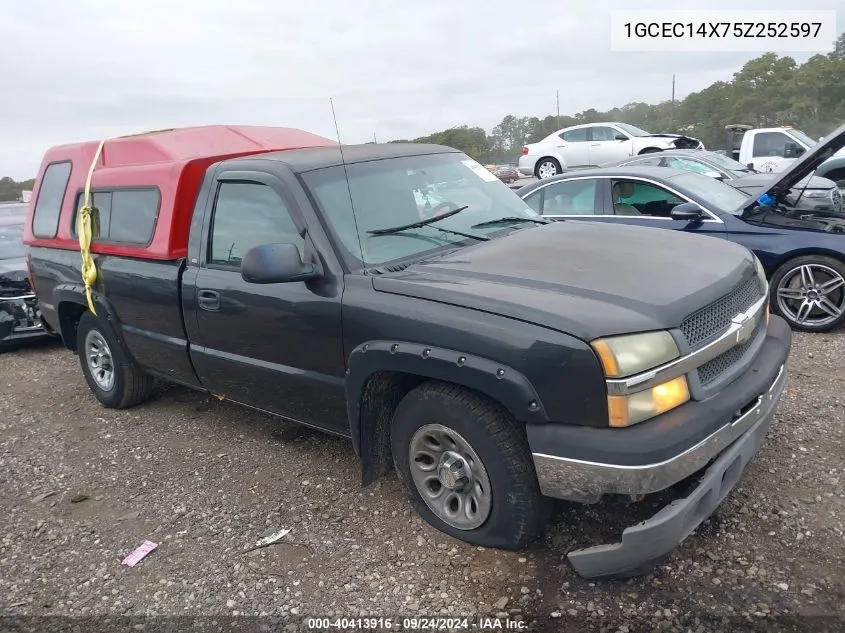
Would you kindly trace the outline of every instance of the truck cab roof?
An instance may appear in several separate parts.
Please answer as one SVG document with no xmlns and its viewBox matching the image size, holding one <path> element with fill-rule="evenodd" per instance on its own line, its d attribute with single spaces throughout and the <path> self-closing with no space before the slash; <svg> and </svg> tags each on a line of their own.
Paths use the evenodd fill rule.
<svg viewBox="0 0 845 633">
<path fill-rule="evenodd" d="M 401 157 L 445 153 L 457 153 L 456 149 L 434 144 L 399 143 L 371 144 L 343 145 L 342 150 L 336 145 L 331 147 L 316 147 L 291 151 L 263 153 L 260 157 L 250 156 L 233 159 L 226 164 L 247 160 L 272 160 L 282 162 L 296 173 L 303 173 L 317 169 L 377 160 L 382 160 Z"/>
</svg>

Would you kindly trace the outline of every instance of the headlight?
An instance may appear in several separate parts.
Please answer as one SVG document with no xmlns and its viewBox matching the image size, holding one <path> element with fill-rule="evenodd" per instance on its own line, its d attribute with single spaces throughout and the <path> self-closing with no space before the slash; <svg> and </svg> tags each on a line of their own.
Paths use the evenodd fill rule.
<svg viewBox="0 0 845 633">
<path fill-rule="evenodd" d="M 657 331 L 597 339 L 591 343 L 599 358 L 607 378 L 622 378 L 648 370 L 678 358 L 680 353 L 676 343 L 668 331 Z M 613 427 L 627 427 L 654 417 L 682 405 L 690 399 L 688 384 L 685 376 L 680 376 L 659 385 L 633 394 L 621 396 L 614 395 L 608 396 L 608 406 L 609 424 Z"/>
<path fill-rule="evenodd" d="M 754 254 L 754 262 L 757 275 L 761 282 L 761 283 L 765 289 L 767 283 L 767 279 L 766 272 L 761 262 L 758 257 Z"/>
<path fill-rule="evenodd" d="M 766 292 L 768 288 L 768 283 L 765 270 L 760 260 L 755 255 L 754 260 L 756 272 L 762 287 Z M 769 305 L 767 305 L 764 312 L 765 327 L 768 327 L 770 315 Z"/>
<path fill-rule="evenodd" d="M 689 401 L 690 397 L 686 376 L 681 376 L 641 392 L 625 396 L 608 396 L 609 423 L 611 427 L 627 427 L 649 419 L 673 409 Z"/>
<path fill-rule="evenodd" d="M 606 377 L 614 378 L 626 377 L 650 369 L 679 357 L 679 350 L 671 334 L 665 330 L 652 332 L 626 335 L 598 339 L 592 342 L 592 346 L 601 361 Z"/>
</svg>

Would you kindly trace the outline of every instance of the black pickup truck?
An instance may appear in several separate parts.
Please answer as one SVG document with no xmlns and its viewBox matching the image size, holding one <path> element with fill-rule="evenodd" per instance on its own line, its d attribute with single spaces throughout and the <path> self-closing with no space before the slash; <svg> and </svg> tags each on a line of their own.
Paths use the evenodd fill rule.
<svg viewBox="0 0 845 633">
<path fill-rule="evenodd" d="M 693 492 L 622 534 L 621 542 L 570 552 L 568 557 L 582 577 L 618 577 L 646 572 L 707 518 L 734 486 L 766 434 L 786 381 L 791 329 L 768 310 L 766 277 L 751 252 L 726 240 L 635 227 L 544 221 L 484 167 L 450 147 L 409 144 L 343 145 L 319 143 L 202 162 L 195 154 L 162 168 L 162 149 L 145 171 L 142 151 L 122 152 L 121 138 L 104 144 L 103 158 L 94 158 L 93 213 L 98 214 L 91 248 L 97 272 L 89 308 L 80 271 L 77 215 L 85 200 L 83 181 L 93 154 L 90 144 L 52 149 L 42 163 L 27 226 L 30 271 L 45 319 L 77 353 L 92 393 L 107 407 L 141 404 L 150 394 L 155 376 L 348 438 L 361 461 L 365 486 L 395 467 L 413 505 L 431 525 L 457 538 L 483 546 L 520 549 L 544 532 L 552 497 L 592 504 L 607 494 L 638 499 L 683 481 Z M 159 148 L 184 148 L 162 134 L 145 138 Z"/>
</svg>

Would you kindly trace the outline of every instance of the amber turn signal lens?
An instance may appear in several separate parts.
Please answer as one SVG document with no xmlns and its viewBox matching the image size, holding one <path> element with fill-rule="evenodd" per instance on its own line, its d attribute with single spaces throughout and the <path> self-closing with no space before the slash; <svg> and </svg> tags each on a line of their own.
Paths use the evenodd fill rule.
<svg viewBox="0 0 845 633">
<path fill-rule="evenodd" d="M 611 427 L 621 428 L 631 426 L 671 410 L 689 401 L 690 397 L 686 376 L 681 376 L 641 392 L 625 396 L 608 396 L 609 423 Z"/>
<path fill-rule="evenodd" d="M 598 356 L 602 365 L 606 377 L 614 377 L 619 375 L 619 369 L 614 355 L 607 341 L 605 340 L 595 340 L 592 345 Z"/>
</svg>

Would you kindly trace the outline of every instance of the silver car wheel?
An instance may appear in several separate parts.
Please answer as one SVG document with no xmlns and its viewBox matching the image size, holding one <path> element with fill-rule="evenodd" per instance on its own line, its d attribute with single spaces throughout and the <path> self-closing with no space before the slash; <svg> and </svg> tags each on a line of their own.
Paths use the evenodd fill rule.
<svg viewBox="0 0 845 633">
<path fill-rule="evenodd" d="M 783 314 L 795 324 L 815 328 L 821 328 L 840 318 L 845 310 L 845 278 L 834 269 L 822 264 L 803 264 L 787 272 L 781 279 L 776 291 L 778 306 Z"/>
<path fill-rule="evenodd" d="M 472 530 L 478 528 L 488 519 L 492 506 L 492 487 L 485 467 L 477 453 L 465 438 L 450 428 L 439 424 L 427 424 L 418 429 L 411 439 L 409 447 L 409 462 L 412 479 L 418 492 L 426 504 L 436 516 L 450 526 L 460 530 Z"/>
<path fill-rule="evenodd" d="M 90 372 L 97 386 L 104 391 L 109 391 L 114 387 L 115 377 L 112 354 L 108 345 L 102 335 L 97 330 L 92 330 L 87 333 L 85 340 L 86 361 Z"/>
<path fill-rule="evenodd" d="M 539 179 L 544 179 L 552 177 L 558 175 L 557 165 L 553 162 L 548 160 L 540 163 L 537 170 Z"/>
</svg>

